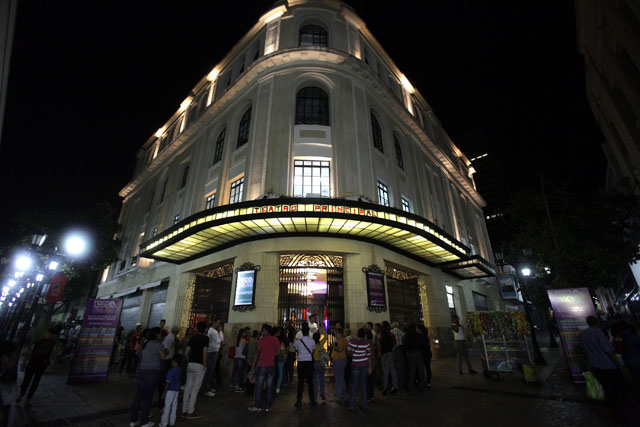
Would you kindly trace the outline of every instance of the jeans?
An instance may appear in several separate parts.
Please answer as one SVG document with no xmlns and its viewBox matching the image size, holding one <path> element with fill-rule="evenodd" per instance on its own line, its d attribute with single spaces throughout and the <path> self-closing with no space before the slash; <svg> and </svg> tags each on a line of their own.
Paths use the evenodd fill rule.
<svg viewBox="0 0 640 427">
<path fill-rule="evenodd" d="M 213 389 L 212 381 L 215 370 L 217 360 L 219 352 L 215 351 L 213 352 L 208 352 L 207 357 L 207 366 L 203 382 L 202 381 L 201 393 L 207 393 Z"/>
<path fill-rule="evenodd" d="M 351 393 L 349 401 L 349 407 L 354 407 L 356 394 L 358 387 L 360 390 L 360 405 L 363 410 L 365 410 L 367 406 L 367 380 L 369 364 L 364 365 L 352 365 L 352 382 Z"/>
<path fill-rule="evenodd" d="M 465 359 L 468 370 L 471 371 L 472 369 L 471 364 L 469 359 L 468 348 L 465 340 L 455 340 L 455 344 L 457 353 L 457 358 L 458 370 L 462 373 L 462 359 Z"/>
<path fill-rule="evenodd" d="M 399 346 L 393 351 L 394 357 L 394 366 L 396 370 L 398 381 L 398 386 L 404 389 L 407 388 L 407 357 L 404 350 L 404 346 Z"/>
<path fill-rule="evenodd" d="M 266 381 L 266 397 L 265 408 L 268 409 L 271 407 L 272 401 L 272 392 L 273 382 L 275 374 L 275 367 L 271 366 L 264 366 L 260 367 L 257 367 L 256 372 L 255 402 L 254 406 L 257 408 L 262 408 L 262 401 L 263 387 Z"/>
<path fill-rule="evenodd" d="M 165 397 L 164 402 L 164 411 L 162 415 L 160 426 L 163 427 L 169 425 L 173 426 L 176 422 L 178 402 L 179 398 L 179 391 L 174 391 L 168 390 Z"/>
<path fill-rule="evenodd" d="M 166 360 L 166 359 L 162 361 L 161 379 L 158 383 L 159 409 L 164 409 L 165 399 L 162 399 L 162 395 L 164 391 L 165 385 L 165 380 L 168 372 L 171 368 L 171 360 Z"/>
<path fill-rule="evenodd" d="M 241 358 L 237 357 L 239 358 L 234 358 L 234 364 L 232 374 L 231 385 L 241 387 L 244 383 L 244 374 L 246 366 L 246 358 Z"/>
<path fill-rule="evenodd" d="M 137 422 L 139 413 L 140 413 L 140 420 L 142 425 L 147 424 L 149 419 L 149 413 L 153 396 L 160 378 L 161 370 L 154 370 L 138 369 L 136 373 L 137 381 L 137 385 L 136 394 L 131 409 L 130 422 Z"/>
<path fill-rule="evenodd" d="M 25 371 L 24 377 L 22 382 L 21 387 L 20 397 L 24 396 L 29 388 L 28 400 L 32 398 L 39 384 L 41 377 L 45 371 L 46 367 L 38 367 L 31 364 L 27 364 Z M 28 387 L 31 383 L 31 387 Z"/>
<path fill-rule="evenodd" d="M 432 353 L 430 349 L 431 348 L 428 348 L 425 355 L 424 354 L 425 359 L 424 363 L 425 363 L 426 375 L 426 379 L 427 385 L 431 383 L 432 376 L 431 367 Z"/>
<path fill-rule="evenodd" d="M 398 380 L 397 375 L 394 364 L 394 355 L 392 352 L 388 352 L 381 355 L 381 360 L 383 376 L 383 383 L 384 389 L 388 389 L 389 375 L 391 375 L 392 385 L 395 390 L 398 390 Z"/>
<path fill-rule="evenodd" d="M 345 371 L 347 364 L 347 358 L 343 359 L 333 359 L 333 368 L 335 380 L 335 398 L 338 399 L 342 397 L 346 397 L 346 390 Z"/>
<path fill-rule="evenodd" d="M 308 392 L 309 398 L 311 402 L 315 402 L 313 395 L 313 361 L 298 361 L 298 369 L 297 367 L 298 375 L 297 402 L 301 402 L 304 388 L 304 383 L 306 380 L 308 387 Z"/>
<path fill-rule="evenodd" d="M 423 354 L 421 350 L 411 350 L 409 353 L 409 378 L 408 389 L 415 387 L 416 373 L 418 377 L 418 387 L 421 389 L 425 387 L 425 375 L 424 358 Z"/>
<path fill-rule="evenodd" d="M 202 364 L 190 362 L 187 366 L 187 378 L 183 398 L 183 407 L 182 412 L 190 414 L 194 412 L 198 392 L 201 386 L 205 373 L 205 369 Z"/>
<path fill-rule="evenodd" d="M 325 368 L 324 362 L 317 360 L 314 361 L 313 382 L 313 390 L 314 400 L 317 400 L 318 396 L 318 391 L 321 397 L 325 398 Z"/>
<path fill-rule="evenodd" d="M 285 361 L 283 358 L 279 357 L 276 360 L 276 364 L 278 372 L 278 375 L 276 385 L 276 389 L 280 390 L 283 377 Z"/>
</svg>

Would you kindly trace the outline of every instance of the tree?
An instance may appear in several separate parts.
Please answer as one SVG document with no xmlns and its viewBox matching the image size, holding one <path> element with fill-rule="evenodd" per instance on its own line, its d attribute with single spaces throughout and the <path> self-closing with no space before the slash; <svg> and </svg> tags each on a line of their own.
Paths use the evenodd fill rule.
<svg viewBox="0 0 640 427">
<path fill-rule="evenodd" d="M 602 286 L 616 286 L 622 281 L 621 273 L 625 266 L 640 259 L 640 253 L 636 236 L 640 235 L 640 198 L 634 194 L 627 183 L 620 184 L 615 191 L 597 191 L 579 194 L 560 187 L 547 193 L 541 178 L 541 188 L 525 188 L 514 194 L 503 216 L 503 220 L 512 231 L 512 239 L 503 245 L 505 252 L 511 254 L 511 259 L 522 262 L 524 250 L 529 249 L 537 264 L 537 276 L 546 276 L 549 286 L 562 288 L 569 287 L 586 287 L 593 289 Z"/>
</svg>

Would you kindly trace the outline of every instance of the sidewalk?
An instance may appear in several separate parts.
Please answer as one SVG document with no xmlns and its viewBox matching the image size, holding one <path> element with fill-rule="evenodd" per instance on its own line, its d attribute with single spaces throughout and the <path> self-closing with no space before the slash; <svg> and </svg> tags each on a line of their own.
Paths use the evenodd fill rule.
<svg viewBox="0 0 640 427">
<path fill-rule="evenodd" d="M 433 388 L 422 393 L 401 392 L 393 396 L 383 397 L 378 390 L 366 413 L 346 411 L 345 406 L 332 402 L 323 402 L 315 408 L 310 408 L 305 393 L 302 410 L 293 409 L 296 382 L 293 389 L 283 388 L 282 393 L 274 400 L 273 409 L 269 414 L 251 414 L 246 409 L 253 403 L 248 395 L 228 391 L 226 385 L 214 398 L 198 397 L 197 411 L 204 417 L 197 420 L 178 419 L 177 425 L 211 425 L 212 421 L 225 426 L 271 425 L 278 426 L 311 425 L 315 426 L 352 424 L 387 425 L 401 421 L 404 426 L 422 425 L 509 426 L 605 426 L 610 425 L 607 408 L 599 404 L 590 404 L 584 400 L 584 386 L 573 386 L 564 365 L 564 358 L 559 350 L 545 354 L 549 363 L 547 379 L 541 384 L 525 384 L 521 373 L 503 374 L 498 381 L 485 378 L 481 373 L 474 375 L 458 375 L 456 359 L 448 358 L 433 361 Z M 135 391 L 135 379 L 126 374 L 111 373 L 107 383 L 66 385 L 66 370 L 59 368 L 47 372 L 42 379 L 31 406 L 24 408 L 14 405 L 11 416 L 11 426 L 123 426 L 128 424 L 130 407 Z M 3 384 L 5 401 L 15 401 L 17 385 Z M 332 396 L 333 384 L 327 382 L 327 398 Z M 156 405 L 153 410 L 155 423 L 160 421 Z M 474 365 L 479 372 L 479 360 L 474 359 Z"/>
</svg>

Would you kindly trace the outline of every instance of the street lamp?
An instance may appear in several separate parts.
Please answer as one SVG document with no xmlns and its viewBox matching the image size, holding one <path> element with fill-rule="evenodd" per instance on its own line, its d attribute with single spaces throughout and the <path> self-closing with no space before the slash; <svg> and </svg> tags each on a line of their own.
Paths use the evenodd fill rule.
<svg viewBox="0 0 640 427">
<path fill-rule="evenodd" d="M 31 257 L 27 256 L 28 255 L 20 254 L 16 259 L 14 264 L 18 271 L 19 272 L 24 272 L 30 269 L 32 262 L 32 261 Z"/>
<path fill-rule="evenodd" d="M 534 353 L 534 363 L 541 365 L 547 365 L 546 361 L 540 351 L 530 310 L 528 300 L 529 300 L 528 293 L 527 279 L 531 274 L 531 269 L 526 267 L 521 269 L 521 273 L 523 278 L 521 290 L 523 291 L 525 312 L 529 322 L 531 329 L 531 334 Z"/>
</svg>

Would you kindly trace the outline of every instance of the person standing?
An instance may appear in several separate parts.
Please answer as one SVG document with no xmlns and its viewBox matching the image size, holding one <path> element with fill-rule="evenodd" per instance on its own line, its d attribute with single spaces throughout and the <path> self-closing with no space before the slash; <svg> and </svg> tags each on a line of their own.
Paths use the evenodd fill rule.
<svg viewBox="0 0 640 427">
<path fill-rule="evenodd" d="M 335 393 L 334 397 L 335 401 L 344 401 L 346 398 L 347 387 L 346 389 L 345 371 L 347 364 L 347 349 L 348 343 L 341 328 L 335 328 L 335 340 L 333 344 L 332 351 L 333 370 L 335 381 Z"/>
<path fill-rule="evenodd" d="M 409 376 L 408 389 L 413 390 L 416 386 L 416 373 L 418 382 L 417 387 L 418 391 L 423 391 L 426 385 L 425 378 L 425 374 L 423 350 L 423 340 L 418 330 L 417 325 L 411 324 L 407 333 L 405 336 L 405 350 L 408 354 Z"/>
<path fill-rule="evenodd" d="M 169 425 L 174 426 L 176 421 L 181 379 L 181 369 L 180 369 L 182 357 L 177 353 L 170 361 L 171 367 L 167 373 L 165 382 L 164 391 L 160 399 L 164 401 L 164 409 L 159 427 L 166 427 Z"/>
<path fill-rule="evenodd" d="M 55 337 L 55 331 L 51 330 L 47 330 L 41 339 L 35 341 L 28 355 L 23 363 L 22 368 L 25 372 L 20 391 L 20 395 L 17 400 L 19 404 L 29 389 L 27 397 L 27 405 L 29 404 L 39 384 L 41 377 L 49 364 L 51 356 L 57 344 Z"/>
<path fill-rule="evenodd" d="M 280 327 L 275 327 L 275 336 L 278 340 L 280 344 L 276 357 L 277 376 L 276 385 L 276 394 L 280 394 L 280 390 L 284 377 L 284 369 L 286 361 L 288 350 L 288 340 L 284 328 Z M 288 382 L 285 380 L 285 386 L 288 386 Z"/>
<path fill-rule="evenodd" d="M 305 381 L 307 382 L 308 388 L 308 393 L 311 406 L 315 406 L 316 402 L 314 398 L 313 389 L 313 351 L 315 347 L 315 342 L 309 335 L 309 326 L 304 324 L 301 330 L 302 336 L 297 340 L 295 345 L 298 355 L 298 366 L 297 370 L 298 376 L 297 399 L 295 407 L 300 408 L 303 394 Z"/>
<path fill-rule="evenodd" d="M 358 388 L 360 389 L 360 406 L 362 410 L 366 410 L 368 398 L 367 389 L 367 376 L 371 369 L 371 359 L 372 353 L 370 344 L 366 337 L 366 330 L 362 328 L 357 331 L 357 338 L 353 338 L 349 341 L 348 350 L 352 357 L 352 385 L 349 403 L 349 411 L 353 411 L 355 404 L 356 393 Z"/>
<path fill-rule="evenodd" d="M 263 408 L 263 392 L 266 393 L 264 404 L 264 411 L 269 412 L 272 402 L 273 380 L 274 380 L 276 367 L 275 363 L 276 355 L 280 347 L 280 343 L 278 339 L 272 336 L 273 330 L 268 324 L 263 327 L 263 336 L 258 343 L 259 351 L 257 362 L 253 367 L 256 379 L 255 390 L 255 402 L 253 406 L 248 409 L 252 412 L 262 412 Z M 262 389 L 265 385 L 266 391 Z"/>
<path fill-rule="evenodd" d="M 190 419 L 195 419 L 200 417 L 195 414 L 195 406 L 198 392 L 201 386 L 207 366 L 208 357 L 209 338 L 206 333 L 206 323 L 202 321 L 196 324 L 198 334 L 190 338 L 186 351 L 187 362 L 187 377 L 186 384 L 183 396 L 183 404 L 182 415 Z"/>
<path fill-rule="evenodd" d="M 149 422 L 149 416 L 153 395 L 156 389 L 161 376 L 162 362 L 165 356 L 165 351 L 162 345 L 162 332 L 158 326 L 148 331 L 147 335 L 147 339 L 142 346 L 140 363 L 136 373 L 137 384 L 136 394 L 131 408 L 130 421 L 130 427 L 137 427 L 139 416 L 142 427 L 150 427 L 154 424 Z"/>
<path fill-rule="evenodd" d="M 295 338 L 296 332 L 294 326 L 290 325 L 288 326 L 287 333 L 288 349 L 287 354 L 287 358 L 285 364 L 285 374 L 286 384 L 290 385 L 293 383 L 294 373 L 294 366 L 296 357 Z"/>
<path fill-rule="evenodd" d="M 424 362 L 426 373 L 426 384 L 427 388 L 432 388 L 431 383 L 432 375 L 431 368 L 432 352 L 430 346 L 430 340 L 428 330 L 425 325 L 421 324 L 418 326 L 423 342 L 423 350 Z"/>
<path fill-rule="evenodd" d="M 468 346 L 466 340 L 464 328 L 459 322 L 459 318 L 456 314 L 452 318 L 452 324 L 451 329 L 453 333 L 454 340 L 457 354 L 457 364 L 460 375 L 463 375 L 462 367 L 462 363 L 463 357 L 465 361 L 470 374 L 476 374 L 477 372 L 472 368 L 469 357 Z"/>
<path fill-rule="evenodd" d="M 315 345 L 313 352 L 313 364 L 314 366 L 313 381 L 314 399 L 316 402 L 319 394 L 322 400 L 326 400 L 325 387 L 325 379 L 326 361 L 323 360 L 322 353 L 327 353 L 324 350 L 324 345 L 327 339 L 326 331 L 323 335 L 321 332 L 314 332 L 313 337 Z"/>
<path fill-rule="evenodd" d="M 181 386 L 183 390 L 186 383 L 187 360 L 186 355 L 186 351 L 189 344 L 190 339 L 193 335 L 193 331 L 194 331 L 193 327 L 187 327 L 186 331 L 184 336 L 180 338 L 178 348 L 178 353 L 182 356 L 181 361 Z"/>
<path fill-rule="evenodd" d="M 609 341 L 604 333 L 600 328 L 600 324 L 598 318 L 594 316 L 588 316 L 586 320 L 589 327 L 579 333 L 579 338 L 580 346 L 585 352 L 591 371 L 602 386 L 606 400 L 612 410 L 615 417 L 623 418 L 623 411 L 622 400 L 625 387 L 623 378 L 620 371 L 622 369 L 618 360 L 614 353 L 614 348 Z"/>
<path fill-rule="evenodd" d="M 249 328 L 244 328 L 239 331 L 235 343 L 235 352 L 233 362 L 233 368 L 231 382 L 231 387 L 234 392 L 242 392 L 242 386 L 244 382 L 248 350 L 249 338 Z"/>
<path fill-rule="evenodd" d="M 163 338 L 167 336 L 169 333 L 165 326 L 166 326 L 166 321 L 165 319 L 161 319 L 159 326 L 163 334 Z"/>
<path fill-rule="evenodd" d="M 178 344 L 177 336 L 181 328 L 174 326 L 171 331 L 171 333 L 163 337 L 162 344 L 166 354 L 163 361 L 161 378 L 166 378 L 167 375 L 172 366 L 172 361 L 176 353 L 176 348 Z M 162 396 L 165 390 L 165 385 L 161 380 L 159 383 L 159 395 Z M 159 408 L 163 410 L 165 400 L 162 398 L 159 399 Z"/>
<path fill-rule="evenodd" d="M 383 395 L 385 395 L 389 392 L 394 395 L 398 389 L 398 382 L 397 375 L 394 364 L 394 351 L 397 347 L 397 343 L 393 334 L 392 334 L 389 322 L 384 321 L 379 335 L 378 346 L 380 355 L 383 378 Z M 392 388 L 389 387 L 389 376 L 391 376 L 391 380 Z"/>
<path fill-rule="evenodd" d="M 403 389 L 407 389 L 407 361 L 405 352 L 404 341 L 405 334 L 396 320 L 392 324 L 391 333 L 394 335 L 397 345 L 393 352 L 395 370 L 397 375 L 399 388 Z"/>
<path fill-rule="evenodd" d="M 221 319 L 215 319 L 208 331 L 209 344 L 207 356 L 207 368 L 201 390 L 204 395 L 210 397 L 214 397 L 216 391 L 213 387 L 213 378 L 219 353 L 223 343 L 224 336 L 221 327 Z"/>
</svg>

